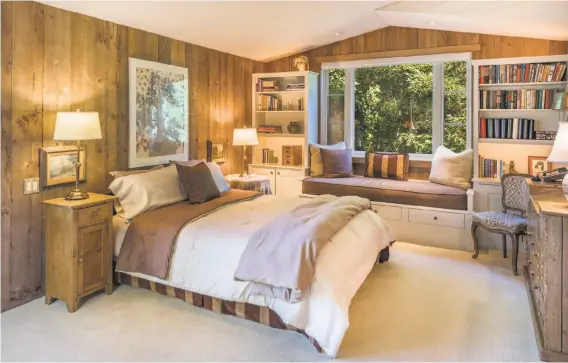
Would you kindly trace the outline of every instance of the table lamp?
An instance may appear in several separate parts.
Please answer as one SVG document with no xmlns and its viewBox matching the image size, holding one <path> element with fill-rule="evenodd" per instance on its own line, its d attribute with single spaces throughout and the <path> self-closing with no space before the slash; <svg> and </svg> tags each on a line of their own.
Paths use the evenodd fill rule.
<svg viewBox="0 0 568 363">
<path fill-rule="evenodd" d="M 77 141 L 77 160 L 75 164 L 76 172 L 75 190 L 68 193 L 64 198 L 68 200 L 80 200 L 89 198 L 89 195 L 79 189 L 80 173 L 81 164 L 80 161 L 80 140 L 93 140 L 102 138 L 98 112 L 82 112 L 79 109 L 75 112 L 58 112 L 57 114 L 54 134 L 53 139 L 60 141 Z"/>
<path fill-rule="evenodd" d="M 559 126 L 553 146 L 551 152 L 547 158 L 547 162 L 566 164 L 568 164 L 568 122 L 559 122 Z M 562 185 L 562 189 L 565 197 L 568 201 L 568 173 L 563 179 Z"/>
<path fill-rule="evenodd" d="M 244 172 L 240 174 L 241 177 L 248 175 L 246 160 L 247 160 L 246 153 L 246 147 L 250 145 L 253 146 L 259 144 L 258 139 L 257 132 L 256 128 L 235 128 L 233 134 L 233 146 L 243 146 L 244 164 Z"/>
</svg>

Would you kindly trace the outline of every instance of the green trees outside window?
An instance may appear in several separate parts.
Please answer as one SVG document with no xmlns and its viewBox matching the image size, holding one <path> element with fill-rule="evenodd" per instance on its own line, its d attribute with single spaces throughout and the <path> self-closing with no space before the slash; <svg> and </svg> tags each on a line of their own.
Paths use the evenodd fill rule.
<svg viewBox="0 0 568 363">
<path fill-rule="evenodd" d="M 433 121 L 436 114 L 443 116 L 443 144 L 458 153 L 466 149 L 466 126 L 467 114 L 466 77 L 467 63 L 463 61 L 443 62 L 443 96 L 443 109 L 433 113 L 434 71 L 433 64 L 412 64 L 359 68 L 354 70 L 354 149 L 360 151 L 400 152 L 422 154 L 431 154 L 433 141 Z M 345 100 L 344 94 L 346 73 L 344 69 L 331 69 L 329 73 L 328 108 L 328 144 L 343 140 L 343 124 L 345 120 L 343 108 Z"/>
</svg>

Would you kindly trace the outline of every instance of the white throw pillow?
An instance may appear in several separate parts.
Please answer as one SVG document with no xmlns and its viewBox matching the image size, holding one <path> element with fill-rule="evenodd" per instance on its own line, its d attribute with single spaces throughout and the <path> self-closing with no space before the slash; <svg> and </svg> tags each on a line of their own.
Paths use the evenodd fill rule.
<svg viewBox="0 0 568 363">
<path fill-rule="evenodd" d="M 208 166 L 211 172 L 213 178 L 218 189 L 221 194 L 228 192 L 230 190 L 230 186 L 229 185 L 225 179 L 221 169 L 217 163 L 215 162 L 207 162 L 207 166 Z"/>
<path fill-rule="evenodd" d="M 333 145 L 327 145 L 311 144 L 309 145 L 310 159 L 310 176 L 319 176 L 323 175 L 323 166 L 322 157 L 319 149 L 328 149 L 333 150 L 342 149 L 346 149 L 346 145 L 343 141 Z"/>
<path fill-rule="evenodd" d="M 435 153 L 433 158 L 429 180 L 430 182 L 467 189 L 471 187 L 471 181 L 473 174 L 473 150 L 469 149 L 457 154 L 443 146 L 439 146 Z"/>
<path fill-rule="evenodd" d="M 184 190 L 180 186 L 176 165 L 172 165 L 158 170 L 151 171 L 141 174 L 137 174 L 121 177 L 116 179 L 110 184 L 109 188 L 118 199 L 124 210 L 124 216 L 126 220 L 131 220 L 138 215 L 146 211 L 185 200 L 187 197 Z"/>
</svg>

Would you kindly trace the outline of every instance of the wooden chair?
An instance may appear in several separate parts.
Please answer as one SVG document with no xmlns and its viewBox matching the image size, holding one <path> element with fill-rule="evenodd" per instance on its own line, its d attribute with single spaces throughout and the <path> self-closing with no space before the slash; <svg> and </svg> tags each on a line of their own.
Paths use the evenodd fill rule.
<svg viewBox="0 0 568 363">
<path fill-rule="evenodd" d="M 474 213 L 472 219 L 472 226 L 471 230 L 474 243 L 474 253 L 471 258 L 477 258 L 479 253 L 479 247 L 475 232 L 478 227 L 481 227 L 489 232 L 502 234 L 503 244 L 503 256 L 507 259 L 507 251 L 506 236 L 509 235 L 512 241 L 512 267 L 514 275 L 518 275 L 517 267 L 519 243 L 519 238 L 526 234 L 527 226 L 527 221 L 526 216 L 529 200 L 529 192 L 528 187 L 524 179 L 531 176 L 527 174 L 506 174 L 501 177 L 503 212 L 499 212 L 491 211 Z M 519 214 L 509 213 L 511 212 L 516 212 Z"/>
</svg>

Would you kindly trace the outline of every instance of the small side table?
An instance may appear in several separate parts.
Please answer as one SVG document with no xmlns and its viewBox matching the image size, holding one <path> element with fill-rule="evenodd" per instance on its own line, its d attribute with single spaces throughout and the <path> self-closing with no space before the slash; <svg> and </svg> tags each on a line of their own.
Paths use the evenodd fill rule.
<svg viewBox="0 0 568 363">
<path fill-rule="evenodd" d="M 65 301 L 69 312 L 75 312 L 78 308 L 79 299 L 101 289 L 105 290 L 106 294 L 112 294 L 112 264 L 113 250 L 112 227 L 112 212 L 113 202 L 118 197 L 94 193 L 89 193 L 89 198 L 82 200 L 67 200 L 60 198 L 43 201 L 45 224 L 45 301 L 49 306 L 55 298 Z"/>
<path fill-rule="evenodd" d="M 240 177 L 239 174 L 231 174 L 225 176 L 225 178 L 229 184 L 231 188 L 237 189 L 248 190 L 252 190 L 260 192 L 267 195 L 272 194 L 270 180 L 268 177 L 261 175 L 257 175 L 253 174 Z"/>
</svg>

